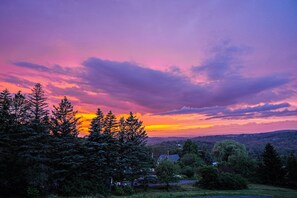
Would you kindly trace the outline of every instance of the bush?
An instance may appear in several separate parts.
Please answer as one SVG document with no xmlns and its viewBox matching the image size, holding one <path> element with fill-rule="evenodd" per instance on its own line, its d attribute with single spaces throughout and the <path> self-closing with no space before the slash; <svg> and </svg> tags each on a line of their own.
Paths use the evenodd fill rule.
<svg viewBox="0 0 297 198">
<path fill-rule="evenodd" d="M 30 198 L 36 198 L 40 197 L 40 194 L 38 189 L 34 187 L 28 187 L 27 192 L 27 196 Z"/>
<path fill-rule="evenodd" d="M 221 173 L 219 176 L 219 186 L 217 186 L 221 189 L 231 190 L 242 189 L 247 188 L 247 184 L 245 179 L 239 175 L 230 173 Z"/>
<path fill-rule="evenodd" d="M 114 194 L 119 196 L 126 195 L 132 195 L 134 193 L 134 189 L 130 186 L 115 186 L 114 193 Z"/>
<path fill-rule="evenodd" d="M 122 187 L 115 186 L 114 193 L 116 195 L 120 195 L 118 196 L 125 195 L 125 193 Z"/>
<path fill-rule="evenodd" d="M 181 172 L 182 174 L 187 176 L 188 178 L 192 178 L 194 175 L 195 174 L 193 168 L 189 166 L 184 166 L 186 167 L 182 168 Z"/>
<path fill-rule="evenodd" d="M 219 173 L 218 169 L 212 166 L 206 166 L 201 168 L 200 168 L 198 173 L 201 177 L 201 179 L 198 184 L 200 187 L 208 189 L 224 189 L 229 190 L 242 189 L 247 188 L 247 183 L 245 179 L 239 175 L 230 173 Z"/>
<path fill-rule="evenodd" d="M 218 187 L 219 185 L 219 174 L 218 169 L 212 166 L 205 166 L 199 169 L 198 170 L 198 174 L 200 175 L 201 179 L 199 182 L 199 186 L 200 186 L 207 189 L 214 189 Z"/>
<path fill-rule="evenodd" d="M 126 195 L 132 195 L 134 193 L 134 189 L 130 186 L 124 186 L 123 188 L 125 196 Z"/>
</svg>

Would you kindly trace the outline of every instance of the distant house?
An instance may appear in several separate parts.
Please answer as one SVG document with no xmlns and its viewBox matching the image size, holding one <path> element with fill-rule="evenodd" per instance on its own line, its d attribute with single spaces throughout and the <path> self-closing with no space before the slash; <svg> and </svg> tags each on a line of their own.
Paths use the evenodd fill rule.
<svg viewBox="0 0 297 198">
<path fill-rule="evenodd" d="M 157 162 L 159 164 L 161 161 L 166 160 L 173 161 L 171 162 L 176 163 L 179 159 L 179 155 L 177 154 L 170 155 L 166 154 L 164 155 L 160 155 Z"/>
</svg>

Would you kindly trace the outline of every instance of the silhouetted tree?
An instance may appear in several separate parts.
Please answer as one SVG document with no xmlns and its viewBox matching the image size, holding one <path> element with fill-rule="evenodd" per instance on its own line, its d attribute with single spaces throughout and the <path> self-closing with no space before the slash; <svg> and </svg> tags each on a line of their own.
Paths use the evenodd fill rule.
<svg viewBox="0 0 297 198">
<path fill-rule="evenodd" d="M 89 153 L 89 159 L 92 163 L 89 169 L 89 173 L 92 173 L 94 179 L 100 187 L 100 185 L 105 188 L 109 188 L 110 186 L 111 179 L 114 173 L 113 173 L 117 163 L 117 159 L 118 151 L 117 147 L 116 140 L 110 130 L 105 130 L 105 120 L 103 112 L 99 108 L 96 113 L 96 117 L 92 119 L 91 124 L 89 131 L 90 133 L 88 137 L 87 136 L 88 141 Z M 114 116 L 109 115 L 112 117 Z"/>
<path fill-rule="evenodd" d="M 259 168 L 259 173 L 261 178 L 264 183 L 271 184 L 278 184 L 282 182 L 283 180 L 284 172 L 282 168 L 282 163 L 280 158 L 277 152 L 273 146 L 269 143 L 265 146 L 265 148 L 262 157 L 262 163 Z"/>
<path fill-rule="evenodd" d="M 287 159 L 286 166 L 286 178 L 289 185 L 294 187 L 297 188 L 297 159 L 295 155 L 291 154 L 290 154 Z"/>
<path fill-rule="evenodd" d="M 49 131 L 48 124 L 49 120 L 48 116 L 49 114 L 48 105 L 46 102 L 45 92 L 44 91 L 41 84 L 37 83 L 33 88 L 31 93 L 29 96 L 29 101 L 31 117 L 32 121 L 31 122 L 31 126 L 33 130 L 39 133 L 48 133 Z"/>
<path fill-rule="evenodd" d="M 182 150 L 181 154 L 182 152 L 182 155 L 189 154 L 194 154 L 198 155 L 198 148 L 196 144 L 192 141 L 188 139 L 188 141 L 187 139 L 183 145 Z"/>
<path fill-rule="evenodd" d="M 123 177 L 120 179 L 127 179 L 133 182 L 137 178 L 146 174 L 147 173 L 150 161 L 150 157 L 148 149 L 145 147 L 146 143 L 147 135 L 145 130 L 142 125 L 142 121 L 140 121 L 134 116 L 132 112 L 131 112 L 128 118 L 124 121 L 123 117 L 120 121 L 120 130 L 117 135 L 119 144 L 119 148 L 120 156 L 119 163 L 120 175 Z"/>
<path fill-rule="evenodd" d="M 66 96 L 61 100 L 58 107 L 54 106 L 54 110 L 52 111 L 51 124 L 51 130 L 53 135 L 58 136 L 69 136 L 77 137 L 79 133 L 78 127 L 79 127 L 80 122 L 80 118 L 76 117 L 77 111 L 74 111 L 72 104 L 68 100 Z"/>
</svg>

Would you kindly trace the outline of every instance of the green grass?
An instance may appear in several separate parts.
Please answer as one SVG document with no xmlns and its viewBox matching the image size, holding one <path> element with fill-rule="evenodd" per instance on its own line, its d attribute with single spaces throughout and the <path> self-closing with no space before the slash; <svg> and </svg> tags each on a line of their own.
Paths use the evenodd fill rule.
<svg viewBox="0 0 297 198">
<path fill-rule="evenodd" d="M 131 198 L 148 198 L 152 197 L 159 198 L 178 198 L 185 197 L 208 196 L 222 195 L 227 196 L 234 196 L 238 195 L 245 196 L 249 195 L 254 196 L 268 196 L 278 198 L 297 198 L 297 190 L 290 189 L 263 185 L 254 184 L 250 184 L 248 189 L 240 190 L 208 190 L 202 189 L 188 185 L 185 185 L 178 188 L 172 189 L 168 192 L 164 190 L 154 189 L 150 189 L 146 192 L 138 192 L 131 196 L 124 196 Z M 117 197 L 116 195 L 112 197 Z"/>
</svg>

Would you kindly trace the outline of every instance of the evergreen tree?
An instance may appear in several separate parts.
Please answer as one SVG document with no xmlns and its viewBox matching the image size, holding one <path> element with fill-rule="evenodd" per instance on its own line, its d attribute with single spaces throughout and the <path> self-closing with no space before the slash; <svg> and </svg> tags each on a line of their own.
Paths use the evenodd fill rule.
<svg viewBox="0 0 297 198">
<path fill-rule="evenodd" d="M 10 173 L 9 168 L 10 164 L 9 162 L 12 156 L 10 141 L 11 140 L 9 134 L 11 129 L 10 126 L 12 122 L 10 112 L 11 105 L 12 101 L 11 96 L 8 90 L 6 89 L 0 93 L 0 196 L 4 196 L 8 194 L 11 189 L 11 182 L 9 179 Z"/>
<path fill-rule="evenodd" d="M 186 140 L 182 148 L 182 155 L 189 154 L 194 154 L 198 155 L 198 148 L 197 144 L 196 144 L 190 140 L 188 140 L 190 139 Z"/>
<path fill-rule="evenodd" d="M 51 126 L 51 130 L 53 135 L 58 136 L 69 136 L 77 137 L 79 133 L 80 118 L 76 117 L 77 111 L 74 111 L 72 105 L 70 101 L 69 102 L 66 96 L 61 100 L 58 107 L 54 106 L 54 110 L 52 111 Z"/>
<path fill-rule="evenodd" d="M 40 191 L 41 194 L 44 195 L 48 193 L 49 167 L 50 158 L 48 158 L 49 152 L 49 136 L 48 105 L 46 101 L 45 93 L 43 89 L 41 84 L 37 83 L 32 89 L 28 99 L 28 101 L 26 101 L 24 96 L 19 93 L 15 95 L 14 100 L 14 112 L 17 113 L 22 122 L 19 123 L 21 125 L 19 135 L 22 142 L 19 153 L 20 157 L 24 162 L 25 170 L 25 174 L 26 180 L 28 184 L 28 188 L 35 188 Z M 28 119 L 29 123 L 25 125 L 21 123 L 24 122 L 25 124 Z M 18 113 L 24 113 L 23 115 Z"/>
<path fill-rule="evenodd" d="M 287 159 L 286 166 L 286 178 L 289 185 L 295 187 L 296 189 L 297 185 L 297 160 L 295 155 L 291 154 L 290 154 Z"/>
<path fill-rule="evenodd" d="M 99 134 L 100 134 L 104 131 L 104 127 L 105 123 L 104 116 L 103 112 L 98 108 L 96 113 L 96 117 L 93 119 L 92 120 L 90 125 L 89 134 L 90 132 L 89 139 L 90 139 L 92 135 L 97 136 Z"/>
<path fill-rule="evenodd" d="M 129 117 L 125 120 L 122 118 L 120 121 L 120 132 L 116 135 L 118 135 L 120 158 L 119 162 L 120 164 L 119 168 L 120 172 L 121 179 L 127 179 L 133 182 L 137 177 L 143 176 L 147 173 L 150 162 L 150 157 L 148 149 L 145 147 L 146 143 L 147 135 L 142 125 L 142 121 L 140 121 L 134 116 L 132 112 L 131 112 Z"/>
<path fill-rule="evenodd" d="M 52 171 L 51 172 L 51 186 L 54 192 L 64 195 L 79 195 L 83 194 L 84 189 L 87 189 L 85 181 L 83 174 L 87 174 L 83 170 L 87 162 L 85 153 L 87 152 L 86 147 L 84 140 L 77 137 L 79 132 L 80 118 L 76 117 L 77 111 L 74 111 L 74 108 L 71 103 L 65 96 L 61 101 L 58 106 L 54 106 L 54 110 L 52 111 L 51 124 L 51 132 L 53 135 L 51 139 L 51 150 L 50 154 Z"/>
<path fill-rule="evenodd" d="M 32 92 L 29 96 L 29 100 L 31 117 L 32 121 L 31 122 L 31 126 L 33 130 L 38 132 L 41 133 L 47 133 L 49 132 L 48 125 L 48 113 L 49 115 L 48 105 L 46 102 L 47 98 L 45 97 L 45 93 L 40 83 L 38 83 L 33 87 Z"/>
<path fill-rule="evenodd" d="M 4 132 L 4 131 L 9 129 L 10 128 L 10 124 L 11 118 L 10 112 L 12 100 L 11 96 L 8 90 L 6 89 L 0 93 L 0 130 Z"/>
<path fill-rule="evenodd" d="M 91 125 L 89 131 L 90 133 L 88 137 L 89 159 L 92 164 L 89 168 L 89 174 L 91 174 L 93 179 L 97 181 L 97 185 L 101 185 L 101 187 L 105 188 L 110 188 L 110 181 L 114 174 L 114 171 L 116 167 L 117 155 L 117 143 L 114 137 L 114 132 L 113 134 L 110 126 L 108 130 L 105 130 L 105 125 L 109 122 L 105 121 L 110 118 L 109 123 L 115 123 L 116 122 L 114 114 L 109 114 L 109 118 L 105 117 L 103 113 L 99 108 L 96 113 L 96 117 L 91 121 Z"/>
<path fill-rule="evenodd" d="M 115 116 L 112 112 L 113 111 L 109 111 L 105 118 L 104 123 L 104 132 L 107 133 L 114 135 L 119 129 L 119 125 Z"/>
<path fill-rule="evenodd" d="M 283 180 L 284 173 L 282 169 L 282 163 L 280 158 L 277 152 L 274 148 L 269 142 L 265 147 L 262 157 L 262 163 L 260 166 L 260 176 L 263 182 L 269 184 L 277 184 L 282 182 Z"/>
<path fill-rule="evenodd" d="M 18 124 L 19 125 L 23 125 L 23 126 L 29 123 L 30 122 L 29 117 L 30 117 L 29 115 L 30 105 L 28 99 L 27 101 L 25 97 L 19 90 L 12 100 L 12 104 L 11 111 L 13 122 Z"/>
</svg>

